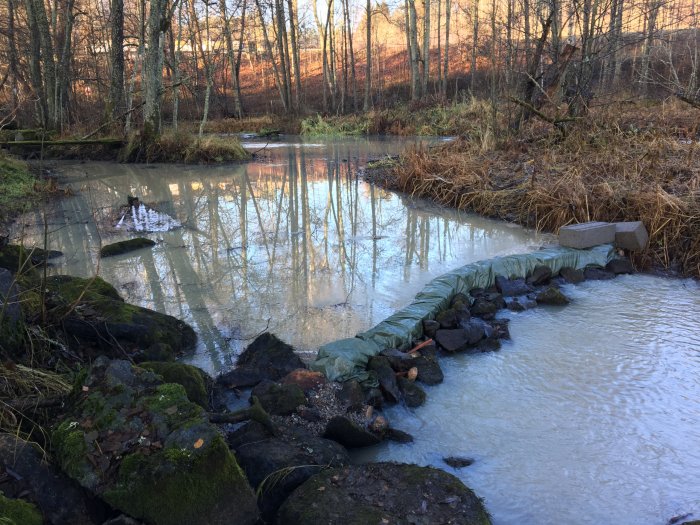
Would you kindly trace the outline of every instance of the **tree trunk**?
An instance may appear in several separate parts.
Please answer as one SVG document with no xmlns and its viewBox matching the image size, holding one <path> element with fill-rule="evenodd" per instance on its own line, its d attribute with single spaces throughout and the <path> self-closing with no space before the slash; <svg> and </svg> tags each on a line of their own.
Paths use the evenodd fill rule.
<svg viewBox="0 0 700 525">
<path fill-rule="evenodd" d="M 443 96 L 447 97 L 447 86 L 449 71 L 449 46 L 450 28 L 451 6 L 451 0 L 445 0 L 445 38 L 444 57 L 442 81 L 441 92 Z"/>
<path fill-rule="evenodd" d="M 371 104 L 371 90 L 372 84 L 371 82 L 372 68 L 371 27 L 372 14 L 371 5 L 371 0 L 366 0 L 366 54 L 365 77 L 365 87 L 363 109 L 365 111 L 369 111 Z"/>
<path fill-rule="evenodd" d="M 428 85 L 430 73 L 430 8 L 431 10 L 430 0 L 424 0 L 424 14 L 423 37 L 423 70 L 421 91 L 424 95 L 428 93 Z"/>
<path fill-rule="evenodd" d="M 231 72 L 232 92 L 234 107 L 234 113 L 237 118 L 242 118 L 242 107 L 239 95 L 239 82 L 238 73 L 239 69 L 238 62 L 234 54 L 232 34 L 231 35 L 230 21 L 226 9 L 226 0 L 220 0 L 220 13 L 223 24 L 223 28 L 227 57 Z M 243 6 L 243 11 L 245 11 L 245 2 Z"/>
<path fill-rule="evenodd" d="M 411 100 L 415 101 L 420 99 L 422 95 L 421 90 L 422 85 L 419 70 L 419 54 L 417 32 L 417 18 L 415 6 L 415 0 L 406 0 L 408 8 L 409 25 L 408 30 L 409 35 L 411 70 L 412 75 L 411 82 Z"/>
<path fill-rule="evenodd" d="M 146 35 L 146 46 L 144 70 L 145 82 L 145 96 L 143 136 L 145 141 L 149 142 L 159 136 L 161 131 L 161 106 L 163 57 L 161 43 L 163 34 L 167 27 L 167 0 L 151 0 Z"/>
<path fill-rule="evenodd" d="M 302 90 L 301 84 L 300 63 L 300 54 L 297 36 L 297 28 L 298 22 L 296 0 L 287 0 L 288 4 L 290 23 L 290 34 L 292 51 L 291 54 L 292 56 L 293 70 L 295 82 L 295 89 L 294 104 L 297 111 L 300 109 Z"/>
</svg>

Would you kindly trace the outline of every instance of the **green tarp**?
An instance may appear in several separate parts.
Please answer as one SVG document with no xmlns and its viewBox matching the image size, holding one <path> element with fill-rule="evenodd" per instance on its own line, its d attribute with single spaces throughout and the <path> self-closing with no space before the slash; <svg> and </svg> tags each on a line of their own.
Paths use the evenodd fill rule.
<svg viewBox="0 0 700 525">
<path fill-rule="evenodd" d="M 590 265 L 605 266 L 615 255 L 612 245 L 603 245 L 589 249 L 581 250 L 556 246 L 531 253 L 506 256 L 469 264 L 445 274 L 429 282 L 408 306 L 398 311 L 368 331 L 358 334 L 356 338 L 345 339 L 329 343 L 320 348 L 316 359 L 310 367 L 324 373 L 329 379 L 343 381 L 353 378 L 363 381 L 367 378 L 365 367 L 369 357 L 389 348 L 408 349 L 422 334 L 422 320 L 434 319 L 437 314 L 448 307 L 453 296 L 458 293 L 468 294 L 473 288 L 486 288 L 494 284 L 497 275 L 513 278 L 527 277 L 537 265 L 546 265 L 556 274 L 565 266 L 580 269 Z"/>
</svg>

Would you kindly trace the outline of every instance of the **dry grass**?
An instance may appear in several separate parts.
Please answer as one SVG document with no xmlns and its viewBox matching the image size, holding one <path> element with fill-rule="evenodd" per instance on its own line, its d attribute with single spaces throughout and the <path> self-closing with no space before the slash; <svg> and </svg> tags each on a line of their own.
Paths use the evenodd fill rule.
<svg viewBox="0 0 700 525">
<path fill-rule="evenodd" d="M 243 148 L 238 140 L 233 137 L 227 137 L 207 136 L 200 138 L 193 134 L 183 131 L 176 132 L 165 132 L 155 141 L 144 145 L 139 134 L 133 134 L 121 155 L 121 160 L 127 162 L 154 162 L 200 164 L 207 164 L 236 161 L 248 159 L 249 155 Z"/>
<path fill-rule="evenodd" d="M 573 124 L 565 138 L 545 124 L 533 122 L 517 137 L 512 137 L 491 148 L 485 148 L 482 140 L 462 140 L 430 150 L 410 150 L 387 179 L 387 184 L 405 192 L 429 198 L 446 205 L 520 223 L 544 231 L 556 232 L 561 226 L 590 220 L 613 221 L 643 221 L 650 233 L 650 243 L 645 251 L 633 256 L 640 269 L 660 267 L 677 270 L 685 275 L 700 277 L 700 147 L 693 127 L 697 110 L 676 103 L 656 106 L 630 105 L 594 111 L 586 120 Z"/>
</svg>

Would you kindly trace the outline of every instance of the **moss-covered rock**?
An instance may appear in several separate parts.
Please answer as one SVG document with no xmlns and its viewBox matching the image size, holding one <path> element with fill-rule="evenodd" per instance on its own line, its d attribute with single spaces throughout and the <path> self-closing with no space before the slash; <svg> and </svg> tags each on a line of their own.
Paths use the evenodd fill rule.
<svg viewBox="0 0 700 525">
<path fill-rule="evenodd" d="M 145 248 L 154 246 L 156 243 L 152 240 L 145 238 L 140 237 L 117 242 L 103 246 L 100 251 L 100 257 L 106 257 L 115 256 Z"/>
<path fill-rule="evenodd" d="M 251 403 L 252 401 L 252 396 L 256 396 L 262 406 L 269 414 L 282 416 L 289 415 L 295 412 L 298 407 L 304 405 L 307 401 L 303 391 L 297 384 L 281 384 L 270 381 L 264 381 L 255 386 L 251 393 Z"/>
<path fill-rule="evenodd" d="M 168 383 L 175 383 L 181 385 L 185 390 L 189 400 L 199 405 L 205 409 L 209 408 L 209 392 L 211 388 L 212 379 L 205 372 L 194 366 L 176 362 L 151 362 L 140 363 L 139 366 L 153 371 L 160 376 Z"/>
<path fill-rule="evenodd" d="M 74 343 L 77 351 L 86 352 L 91 348 L 97 347 L 100 353 L 115 357 L 123 357 L 125 350 L 130 356 L 140 355 L 144 350 L 160 344 L 167 345 L 176 353 L 182 353 L 194 347 L 197 335 L 189 325 L 171 316 L 124 302 L 114 287 L 98 277 L 84 279 L 70 276 L 59 275 L 47 278 L 44 289 L 43 304 L 46 309 L 48 323 L 57 330 L 65 333 L 69 342 Z M 23 281 L 22 307 L 27 319 L 38 318 L 42 313 L 41 282 L 26 277 Z"/>
<path fill-rule="evenodd" d="M 23 500 L 17 499 L 11 499 L 6 497 L 0 491 L 0 522 L 3 525 L 43 525 L 43 520 L 42 515 L 34 505 Z"/>
<path fill-rule="evenodd" d="M 316 523 L 327 525 L 365 525 L 369 523 L 387 523 L 396 524 L 429 523 L 472 525 L 490 525 L 490 519 L 480 499 L 454 476 L 438 469 L 407 464 L 385 463 L 375 463 L 326 470 L 314 476 L 297 488 L 281 507 L 277 516 L 277 523 L 288 525 L 305 525 Z"/>
<path fill-rule="evenodd" d="M 253 493 L 242 471 L 216 428 L 209 423 L 202 408 L 188 400 L 185 390 L 180 384 L 164 383 L 153 371 L 134 366 L 126 361 L 98 358 L 81 388 L 83 394 L 70 413 L 54 430 L 52 437 L 56 458 L 64 472 L 115 508 L 131 516 L 156 525 L 194 524 L 255 523 L 258 513 Z"/>
</svg>

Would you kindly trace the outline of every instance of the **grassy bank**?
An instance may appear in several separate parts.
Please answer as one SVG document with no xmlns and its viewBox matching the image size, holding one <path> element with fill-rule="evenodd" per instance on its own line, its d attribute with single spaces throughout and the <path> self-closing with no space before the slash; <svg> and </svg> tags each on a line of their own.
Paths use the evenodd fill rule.
<svg viewBox="0 0 700 525">
<path fill-rule="evenodd" d="M 548 124 L 533 121 L 517 135 L 495 142 L 482 133 L 481 140 L 461 140 L 429 150 L 411 150 L 395 165 L 369 174 L 388 187 L 433 200 L 445 205 L 515 222 L 545 231 L 556 232 L 563 225 L 591 220 L 612 221 L 642 220 L 650 232 L 650 244 L 644 252 L 632 255 L 639 268 L 663 268 L 676 270 L 685 275 L 700 277 L 700 165 L 696 135 L 697 110 L 675 102 L 668 104 L 625 104 L 593 110 L 589 117 L 572 124 L 565 138 Z"/>
<path fill-rule="evenodd" d="M 302 120 L 300 126 L 302 135 L 317 136 L 325 135 L 342 136 L 385 134 L 403 136 L 415 135 L 430 136 L 470 136 L 479 131 L 480 123 L 484 121 L 489 109 L 487 102 L 466 96 L 461 102 L 447 103 L 437 99 L 432 99 L 416 104 L 401 105 L 390 109 L 374 110 L 357 115 L 327 116 L 315 115 Z"/>
<path fill-rule="evenodd" d="M 24 162 L 18 160 L 10 157 L 0 151 L 0 224 L 5 223 L 14 216 L 24 211 L 31 205 L 32 201 L 38 194 L 40 189 L 37 185 L 37 181 Z"/>
<path fill-rule="evenodd" d="M 228 162 L 248 159 L 249 155 L 243 148 L 237 139 L 213 136 L 199 137 L 191 133 L 181 131 L 177 132 L 165 132 L 152 142 L 144 143 L 139 134 L 132 135 L 120 155 L 120 160 L 127 162 L 150 162 L 200 164 L 206 164 Z"/>
</svg>

